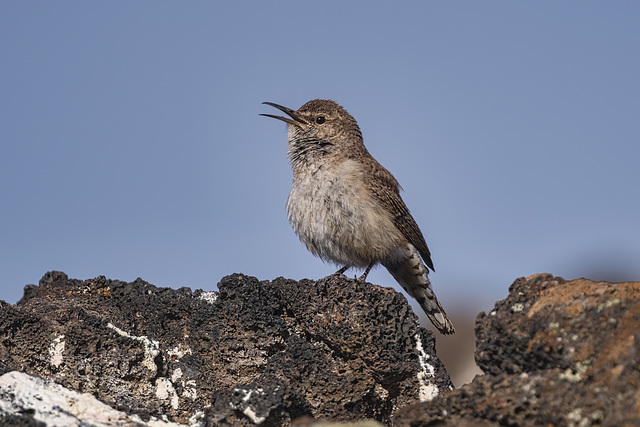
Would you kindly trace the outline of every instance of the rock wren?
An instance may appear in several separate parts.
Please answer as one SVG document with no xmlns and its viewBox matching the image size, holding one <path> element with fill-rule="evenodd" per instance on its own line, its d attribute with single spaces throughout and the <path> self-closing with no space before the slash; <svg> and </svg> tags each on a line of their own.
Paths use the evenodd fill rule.
<svg viewBox="0 0 640 427">
<path fill-rule="evenodd" d="M 349 267 L 366 268 L 359 280 L 364 280 L 373 266 L 378 263 L 384 266 L 410 296 L 416 299 L 437 329 L 444 334 L 454 334 L 454 327 L 432 290 L 427 267 L 434 269 L 429 250 L 422 233 L 399 194 L 401 187 L 393 175 L 373 158 L 364 146 L 362 134 L 356 120 L 342 107 L 333 101 L 316 99 L 306 103 L 296 111 L 271 102 L 264 103 L 282 111 L 290 117 L 262 114 L 288 123 L 288 155 L 293 171 L 292 187 L 287 202 L 288 219 L 300 239 L 314 255 L 342 266 L 338 273 L 344 273 Z"/>
</svg>

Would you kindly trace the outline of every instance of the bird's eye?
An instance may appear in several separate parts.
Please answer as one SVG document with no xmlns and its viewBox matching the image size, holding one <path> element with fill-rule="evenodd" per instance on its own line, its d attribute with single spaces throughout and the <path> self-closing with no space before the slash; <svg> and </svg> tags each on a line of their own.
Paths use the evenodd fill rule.
<svg viewBox="0 0 640 427">
<path fill-rule="evenodd" d="M 315 121 L 316 121 L 317 124 L 321 124 L 325 123 L 326 119 L 324 116 L 317 116 Z"/>
</svg>

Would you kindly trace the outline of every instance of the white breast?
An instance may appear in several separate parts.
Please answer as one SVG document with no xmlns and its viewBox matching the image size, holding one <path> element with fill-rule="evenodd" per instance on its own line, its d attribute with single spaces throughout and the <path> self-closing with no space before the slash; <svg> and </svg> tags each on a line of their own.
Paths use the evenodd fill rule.
<svg viewBox="0 0 640 427">
<path fill-rule="evenodd" d="M 325 260 L 329 260 L 341 265 L 348 265 L 356 267 L 365 267 L 373 261 L 379 261 L 387 257 L 389 253 L 403 243 L 403 237 L 394 225 L 390 214 L 383 209 L 371 196 L 364 185 L 363 178 L 357 163 L 350 159 L 332 167 L 325 165 L 300 173 L 295 173 L 291 191 L 287 202 L 288 218 L 295 231 L 311 252 Z"/>
</svg>

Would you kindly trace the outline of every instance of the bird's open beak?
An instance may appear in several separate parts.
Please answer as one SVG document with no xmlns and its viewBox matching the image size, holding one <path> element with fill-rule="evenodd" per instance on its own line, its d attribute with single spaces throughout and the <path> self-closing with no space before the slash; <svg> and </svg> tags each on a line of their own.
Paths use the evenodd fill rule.
<svg viewBox="0 0 640 427">
<path fill-rule="evenodd" d="M 274 103 L 268 102 L 263 102 L 263 104 L 269 105 L 274 107 L 280 110 L 292 118 L 287 118 L 287 117 L 268 114 L 260 114 L 260 115 L 277 119 L 285 122 L 292 125 L 300 127 L 300 124 L 307 124 L 306 120 L 303 119 L 300 115 L 296 113 L 296 111 L 291 109 Z"/>
</svg>

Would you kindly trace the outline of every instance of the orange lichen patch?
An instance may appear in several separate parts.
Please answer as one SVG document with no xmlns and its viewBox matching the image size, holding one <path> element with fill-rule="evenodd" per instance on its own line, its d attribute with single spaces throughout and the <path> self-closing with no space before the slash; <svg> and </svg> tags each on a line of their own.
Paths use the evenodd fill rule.
<svg viewBox="0 0 640 427">
<path fill-rule="evenodd" d="M 612 375 L 601 378 L 605 384 L 611 380 L 616 380 L 624 370 L 624 366 L 619 364 L 621 361 L 628 360 L 637 345 L 635 334 L 637 335 L 638 325 L 637 321 L 638 313 L 632 314 L 627 312 L 623 318 L 619 319 L 618 327 L 614 330 L 612 335 L 598 345 L 597 357 L 592 366 L 592 370 L 609 369 Z M 634 378 L 627 378 L 630 382 Z"/>
<path fill-rule="evenodd" d="M 533 348 L 543 343 L 543 347 L 546 352 L 551 352 L 557 349 L 558 345 L 556 338 L 557 334 L 557 330 L 550 330 L 546 328 L 537 333 L 529 342 L 526 349 L 526 353 L 530 353 L 535 349 Z"/>
<path fill-rule="evenodd" d="M 564 310 L 570 315 L 577 315 L 598 301 L 602 302 L 602 296 L 606 294 L 613 303 L 614 300 L 623 301 L 636 301 L 640 300 L 640 282 L 615 283 L 605 282 L 595 282 L 585 279 L 577 279 L 563 284 L 563 286 L 555 287 L 542 291 L 537 301 L 531 308 L 528 313 L 529 319 L 541 310 L 547 307 L 557 305 L 562 305 Z"/>
<path fill-rule="evenodd" d="M 618 377 L 621 375 L 624 369 L 624 365 L 618 364 L 620 365 L 617 365 L 613 368 L 610 371 L 611 375 L 617 378 Z"/>
<path fill-rule="evenodd" d="M 617 283 L 595 282 L 585 279 L 578 279 L 545 289 L 540 292 L 537 300 L 528 312 L 529 319 L 537 314 L 542 317 L 556 313 L 561 315 L 563 319 L 554 327 L 545 328 L 537 332 L 528 343 L 527 352 L 534 352 L 541 349 L 552 353 L 557 346 L 569 349 L 574 353 L 569 356 L 574 363 L 588 363 L 587 376 L 603 370 L 611 370 L 611 375 L 601 377 L 600 384 L 605 385 L 624 376 L 628 365 L 620 362 L 633 357 L 638 347 L 638 319 L 640 319 L 640 283 L 636 282 Z M 600 327 L 601 333 L 598 340 L 588 339 L 580 332 L 580 325 L 570 321 L 586 311 L 597 314 L 602 313 Z M 562 343 L 558 340 L 565 340 L 572 336 L 570 331 L 575 328 L 576 332 L 571 341 Z M 559 336 L 557 331 L 564 331 Z"/>
</svg>

